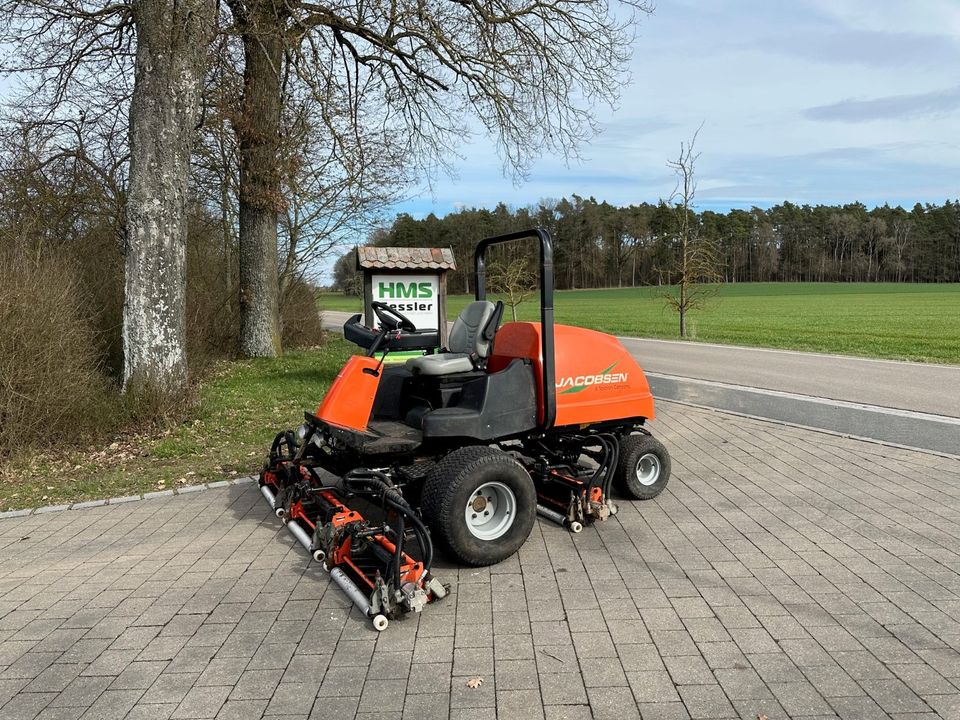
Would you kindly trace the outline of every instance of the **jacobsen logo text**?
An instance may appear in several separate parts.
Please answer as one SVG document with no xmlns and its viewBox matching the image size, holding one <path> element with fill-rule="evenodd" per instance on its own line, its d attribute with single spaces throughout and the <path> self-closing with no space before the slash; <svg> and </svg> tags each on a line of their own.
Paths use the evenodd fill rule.
<svg viewBox="0 0 960 720">
<path fill-rule="evenodd" d="M 628 379 L 628 373 L 620 373 L 605 372 L 593 375 L 568 376 L 560 379 L 556 384 L 556 388 L 564 394 L 576 393 L 592 386 L 625 383 Z"/>
</svg>

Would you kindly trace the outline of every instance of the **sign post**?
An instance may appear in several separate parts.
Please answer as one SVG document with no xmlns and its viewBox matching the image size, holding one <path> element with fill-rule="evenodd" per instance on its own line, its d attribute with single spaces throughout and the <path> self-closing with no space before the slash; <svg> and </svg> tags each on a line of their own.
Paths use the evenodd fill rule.
<svg viewBox="0 0 960 720">
<path fill-rule="evenodd" d="M 446 293 L 446 272 L 456 268 L 451 248 L 365 247 L 357 247 L 357 266 L 363 273 L 364 299 L 364 322 L 369 327 L 376 327 L 378 320 L 372 310 L 372 302 L 379 301 L 391 306 L 411 320 L 418 329 L 438 329 L 441 348 L 447 345 Z"/>
</svg>

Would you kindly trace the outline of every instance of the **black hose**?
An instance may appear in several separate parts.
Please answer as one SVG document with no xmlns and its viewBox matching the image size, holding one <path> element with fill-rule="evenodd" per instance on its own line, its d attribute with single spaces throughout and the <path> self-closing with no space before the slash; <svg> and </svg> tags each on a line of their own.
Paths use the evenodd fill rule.
<svg viewBox="0 0 960 720">
<path fill-rule="evenodd" d="M 424 556 L 423 561 L 425 571 L 429 572 L 433 558 L 433 547 L 429 532 L 410 505 L 393 485 L 387 475 L 379 471 L 361 470 L 351 472 L 344 476 L 344 489 L 353 494 L 379 496 L 383 509 L 390 508 L 410 521 Z M 400 534 L 397 544 L 398 552 L 402 552 L 403 534 Z"/>
<path fill-rule="evenodd" d="M 417 535 L 419 543 L 424 554 L 423 560 L 425 572 L 429 572 L 432 566 L 433 554 L 433 546 L 431 537 L 429 531 L 420 519 L 412 513 L 408 516 L 414 527 L 414 531 Z"/>
<path fill-rule="evenodd" d="M 601 448 L 601 453 L 597 468 L 592 475 L 589 484 L 590 489 L 598 483 L 605 498 L 610 495 L 613 477 L 615 473 L 619 458 L 618 441 L 613 435 L 606 433 L 594 435 Z"/>
<path fill-rule="evenodd" d="M 280 459 L 279 451 L 280 443 L 284 438 L 284 432 L 280 432 L 275 437 L 271 445 L 269 456 L 270 464 L 275 465 Z"/>
<path fill-rule="evenodd" d="M 401 584 L 402 549 L 404 538 L 405 529 L 403 513 L 397 513 L 397 520 L 398 524 L 397 533 L 397 537 L 395 545 L 395 565 L 394 572 L 396 588 L 400 590 Z"/>
<path fill-rule="evenodd" d="M 604 488 L 604 493 L 605 499 L 609 497 L 611 491 L 613 479 L 616 473 L 619 463 L 619 441 L 614 435 L 609 435 L 610 455 L 610 459 L 608 465 L 608 471 L 605 479 Z"/>
</svg>

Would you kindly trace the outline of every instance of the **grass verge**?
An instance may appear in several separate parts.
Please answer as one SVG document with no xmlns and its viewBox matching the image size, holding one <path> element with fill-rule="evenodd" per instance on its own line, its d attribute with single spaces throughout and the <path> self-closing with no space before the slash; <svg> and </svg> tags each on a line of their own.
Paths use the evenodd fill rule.
<svg viewBox="0 0 960 720">
<path fill-rule="evenodd" d="M 278 359 L 262 359 L 224 363 L 199 390 L 199 400 L 188 420 L 157 433 L 119 437 L 106 448 L 32 454 L 13 458 L 0 469 L 0 511 L 138 494 L 258 473 L 276 431 L 300 425 L 304 409 L 314 409 L 354 347 L 342 340 L 333 340 L 319 350 L 291 352 Z"/>
<path fill-rule="evenodd" d="M 916 361 L 960 364 L 960 284 L 842 283 L 742 283 L 721 285 L 705 310 L 691 312 L 687 320 L 692 339 L 705 342 L 799 350 Z M 677 315 L 667 308 L 658 288 L 641 288 L 559 291 L 554 302 L 557 322 L 628 336 L 677 339 Z M 361 300 L 325 292 L 318 300 L 321 309 L 359 311 Z M 518 307 L 519 320 L 538 320 L 539 306 L 536 296 Z M 453 318 L 472 297 L 460 295 L 448 297 L 448 317 Z"/>
</svg>

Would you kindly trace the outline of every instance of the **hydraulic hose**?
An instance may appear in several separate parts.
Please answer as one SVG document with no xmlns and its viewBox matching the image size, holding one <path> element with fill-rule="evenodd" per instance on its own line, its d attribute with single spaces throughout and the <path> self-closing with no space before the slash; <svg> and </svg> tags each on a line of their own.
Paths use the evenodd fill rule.
<svg viewBox="0 0 960 720">
<path fill-rule="evenodd" d="M 344 476 L 344 486 L 347 491 L 357 494 L 379 496 L 383 507 L 394 510 L 398 515 L 406 518 L 411 524 L 424 555 L 423 562 L 426 573 L 432 568 L 433 548 L 429 532 L 410 505 L 390 482 L 388 477 L 383 473 L 376 471 L 353 471 Z M 398 554 L 403 544 L 403 534 L 398 537 Z M 397 559 L 398 573 L 400 563 Z"/>
<path fill-rule="evenodd" d="M 401 586 L 401 572 L 403 549 L 403 542 L 405 530 L 404 520 L 405 516 L 403 513 L 398 513 L 397 520 L 398 524 L 397 533 L 397 542 L 395 543 L 394 566 L 395 585 L 398 590 Z"/>
</svg>

